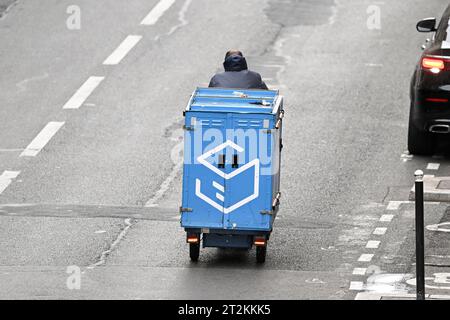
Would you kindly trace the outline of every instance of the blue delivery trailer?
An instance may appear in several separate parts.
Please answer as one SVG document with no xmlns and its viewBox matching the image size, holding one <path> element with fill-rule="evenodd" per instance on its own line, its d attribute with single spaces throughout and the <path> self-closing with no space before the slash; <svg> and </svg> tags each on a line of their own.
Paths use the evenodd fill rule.
<svg viewBox="0 0 450 320">
<path fill-rule="evenodd" d="M 257 262 L 265 262 L 267 245 L 280 204 L 280 169 L 282 142 L 283 97 L 275 90 L 253 90 L 206 88 L 197 88 L 192 95 L 184 113 L 185 121 L 182 205 L 180 209 L 181 217 L 181 225 L 186 231 L 191 260 L 198 261 L 201 243 L 206 247 L 251 249 L 255 245 Z"/>
</svg>

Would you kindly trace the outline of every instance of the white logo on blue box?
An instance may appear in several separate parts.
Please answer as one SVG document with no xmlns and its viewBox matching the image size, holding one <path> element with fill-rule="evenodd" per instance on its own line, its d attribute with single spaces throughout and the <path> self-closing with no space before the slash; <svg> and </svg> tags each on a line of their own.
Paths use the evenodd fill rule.
<svg viewBox="0 0 450 320">
<path fill-rule="evenodd" d="M 196 181 L 196 190 L 195 192 L 196 196 L 223 213 L 228 214 L 232 212 L 259 197 L 259 186 L 260 164 L 259 158 L 248 163 L 228 174 L 217 168 L 209 162 L 206 159 L 223 150 L 230 147 L 240 153 L 244 151 L 244 149 L 231 141 L 229 139 L 228 141 L 205 153 L 197 158 L 198 162 L 226 180 L 229 180 L 243 173 L 252 168 L 254 168 L 253 193 L 249 196 L 225 208 L 225 207 L 201 192 L 202 181 L 197 178 Z M 212 186 L 222 193 L 216 193 L 216 197 L 220 202 L 225 202 L 225 198 L 222 194 L 226 191 L 224 186 L 216 181 L 212 181 Z"/>
</svg>

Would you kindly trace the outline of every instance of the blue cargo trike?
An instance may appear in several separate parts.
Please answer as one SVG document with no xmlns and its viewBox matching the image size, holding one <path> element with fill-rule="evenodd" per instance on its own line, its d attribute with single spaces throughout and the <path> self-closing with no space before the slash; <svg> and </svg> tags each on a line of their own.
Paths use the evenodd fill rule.
<svg viewBox="0 0 450 320">
<path fill-rule="evenodd" d="M 280 165 L 282 141 L 283 98 L 278 91 L 205 88 L 198 88 L 192 95 L 184 114 L 185 120 L 183 183 L 181 214 L 181 226 L 186 230 L 191 260 L 197 261 L 200 253 L 200 242 L 206 247 L 251 249 L 255 245 L 257 262 L 265 262 L 267 245 L 280 204 Z"/>
</svg>

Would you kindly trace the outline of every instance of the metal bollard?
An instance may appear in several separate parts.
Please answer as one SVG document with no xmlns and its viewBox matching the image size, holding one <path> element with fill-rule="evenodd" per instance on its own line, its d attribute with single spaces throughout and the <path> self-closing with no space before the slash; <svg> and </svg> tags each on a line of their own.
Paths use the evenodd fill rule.
<svg viewBox="0 0 450 320">
<path fill-rule="evenodd" d="M 420 170 L 415 171 L 415 218 L 416 240 L 416 300 L 425 300 L 425 276 L 424 241 L 424 192 L 423 181 L 424 173 Z"/>
</svg>

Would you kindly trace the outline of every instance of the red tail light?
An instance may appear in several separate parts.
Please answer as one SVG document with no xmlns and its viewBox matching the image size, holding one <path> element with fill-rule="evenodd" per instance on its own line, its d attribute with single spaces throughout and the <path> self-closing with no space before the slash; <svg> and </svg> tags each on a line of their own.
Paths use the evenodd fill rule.
<svg viewBox="0 0 450 320">
<path fill-rule="evenodd" d="M 445 103 L 449 102 L 449 100 L 444 98 L 426 98 L 426 101 L 431 102 L 441 103 Z"/>
<path fill-rule="evenodd" d="M 188 235 L 187 238 L 187 243 L 191 243 L 196 244 L 194 243 L 199 243 L 199 239 L 200 240 L 198 236 L 199 235 Z"/>
<path fill-rule="evenodd" d="M 422 60 L 422 66 L 423 68 L 435 73 L 439 73 L 440 71 L 445 69 L 445 62 L 443 59 L 437 58 L 428 57 L 424 57 Z"/>
<path fill-rule="evenodd" d="M 255 237 L 254 240 L 254 245 L 257 246 L 265 246 L 266 244 L 266 239 L 262 237 Z"/>
</svg>

